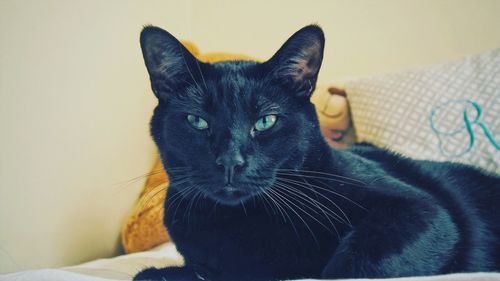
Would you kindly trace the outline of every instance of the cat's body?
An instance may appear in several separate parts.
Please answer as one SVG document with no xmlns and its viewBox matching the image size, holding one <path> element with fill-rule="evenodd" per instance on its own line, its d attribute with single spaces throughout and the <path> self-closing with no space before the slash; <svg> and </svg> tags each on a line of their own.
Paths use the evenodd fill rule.
<svg viewBox="0 0 500 281">
<path fill-rule="evenodd" d="M 135 280 L 274 280 L 297 278 L 350 277 L 389 277 L 464 272 L 500 270 L 500 217 L 495 208 L 500 199 L 500 177 L 464 165 L 412 160 L 367 144 L 360 144 L 345 150 L 333 150 L 326 143 L 320 133 L 314 107 L 308 98 L 314 88 L 323 52 L 323 36 L 319 27 L 309 26 L 293 35 L 271 60 L 262 64 L 251 62 L 226 62 L 210 65 L 196 61 L 171 35 L 157 28 L 147 27 L 140 38 L 155 94 L 160 100 L 151 123 L 152 133 L 172 182 L 165 203 L 165 224 L 180 253 L 184 256 L 186 266 L 158 269 L 148 269 L 136 275 Z"/>
</svg>

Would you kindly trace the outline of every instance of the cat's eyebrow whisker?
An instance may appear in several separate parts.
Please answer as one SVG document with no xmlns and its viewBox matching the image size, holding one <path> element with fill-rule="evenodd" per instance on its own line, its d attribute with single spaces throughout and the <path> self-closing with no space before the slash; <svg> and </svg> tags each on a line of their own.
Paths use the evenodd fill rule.
<svg viewBox="0 0 500 281">
<path fill-rule="evenodd" d="M 201 77 L 206 90 L 207 90 L 208 93 L 208 88 L 202 71 L 198 60 L 196 58 L 196 64 Z"/>
<path fill-rule="evenodd" d="M 345 219 L 341 218 L 340 216 L 335 213 L 335 214 L 338 218 L 342 220 L 342 222 L 351 225 L 351 223 L 348 217 L 344 211 L 332 200 L 326 196 L 320 193 L 315 190 L 314 189 L 315 186 L 309 183 L 308 186 L 300 182 L 292 180 L 280 178 L 277 178 L 277 180 L 291 184 L 294 184 L 298 186 L 306 188 L 315 194 L 322 197 L 333 205 L 342 213 Z M 300 192 L 305 196 L 308 196 L 298 189 L 291 186 L 289 187 Z M 317 203 L 324 207 L 328 209 L 326 206 L 319 202 Z"/>
<path fill-rule="evenodd" d="M 182 47 L 179 42 L 179 48 L 181 49 L 180 53 L 181 55 L 185 66 L 193 81 L 198 89 L 199 90 L 203 93 L 203 91 L 197 82 L 193 74 L 190 69 L 185 57 L 184 52 L 182 50 L 183 47 Z M 196 58 L 195 59 L 196 61 Z"/>
</svg>

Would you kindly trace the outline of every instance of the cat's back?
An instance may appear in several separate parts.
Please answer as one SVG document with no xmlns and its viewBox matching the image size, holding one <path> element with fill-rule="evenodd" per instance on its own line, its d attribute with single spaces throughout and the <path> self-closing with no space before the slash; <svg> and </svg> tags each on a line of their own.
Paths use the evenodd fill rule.
<svg viewBox="0 0 500 281">
<path fill-rule="evenodd" d="M 368 143 L 360 143 L 349 148 L 348 151 L 354 155 L 363 159 L 368 169 L 372 168 L 373 174 L 367 173 L 367 177 L 374 176 L 382 173 L 384 176 L 394 178 L 416 189 L 422 190 L 431 194 L 441 202 L 452 199 L 465 201 L 488 214 L 495 213 L 496 204 L 500 201 L 500 175 L 477 168 L 472 166 L 459 163 L 422 160 L 415 160 Z"/>
<path fill-rule="evenodd" d="M 460 231 L 462 247 L 470 249 L 469 256 L 478 258 L 486 253 L 493 256 L 493 269 L 500 270 L 500 214 L 497 210 L 497 206 L 500 201 L 500 176 L 468 165 L 458 163 L 421 160 L 414 160 L 367 143 L 361 143 L 346 150 L 356 157 L 360 157 L 367 166 L 372 166 L 374 173 L 387 177 L 391 177 L 416 190 L 423 191 L 430 195 L 444 208 L 449 212 Z M 375 175 L 366 174 L 367 181 Z"/>
</svg>

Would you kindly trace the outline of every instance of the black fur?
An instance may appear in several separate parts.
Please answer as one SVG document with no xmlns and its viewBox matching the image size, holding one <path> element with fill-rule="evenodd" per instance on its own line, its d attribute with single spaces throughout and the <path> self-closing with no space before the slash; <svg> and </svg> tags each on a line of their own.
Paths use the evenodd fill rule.
<svg viewBox="0 0 500 281">
<path fill-rule="evenodd" d="M 133 280 L 271 280 L 306 278 L 399 277 L 457 272 L 496 271 L 500 270 L 500 216 L 495 208 L 500 200 L 500 177 L 465 165 L 412 160 L 368 144 L 359 144 L 345 150 L 332 150 L 321 136 L 315 109 L 308 99 L 314 89 L 323 54 L 324 36 L 318 26 L 308 26 L 295 33 L 271 59 L 264 63 L 236 61 L 208 64 L 197 61 L 172 35 L 157 27 L 146 27 L 141 34 L 141 43 L 153 90 L 159 101 L 151 123 L 151 131 L 171 180 L 165 204 L 165 224 L 179 251 L 185 257 L 185 267 L 149 268 L 138 274 Z M 267 131 L 257 131 L 254 125 L 259 118 L 268 114 L 277 115 L 277 123 Z M 209 129 L 197 130 L 185 119 L 188 114 L 199 116 L 208 122 Z"/>
</svg>

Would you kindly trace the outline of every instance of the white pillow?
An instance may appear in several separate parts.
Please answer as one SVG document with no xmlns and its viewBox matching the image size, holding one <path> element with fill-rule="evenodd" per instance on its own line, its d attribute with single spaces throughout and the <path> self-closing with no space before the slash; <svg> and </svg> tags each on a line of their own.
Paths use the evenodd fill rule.
<svg viewBox="0 0 500 281">
<path fill-rule="evenodd" d="M 350 81 L 345 84 L 347 95 L 350 103 L 353 122 L 359 141 L 367 141 L 417 159 L 446 160 L 472 164 L 500 174 L 500 48 L 492 51 L 453 62 L 441 64 L 393 74 L 372 77 Z"/>
</svg>

